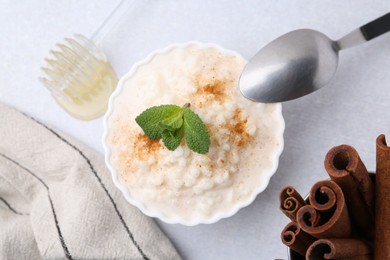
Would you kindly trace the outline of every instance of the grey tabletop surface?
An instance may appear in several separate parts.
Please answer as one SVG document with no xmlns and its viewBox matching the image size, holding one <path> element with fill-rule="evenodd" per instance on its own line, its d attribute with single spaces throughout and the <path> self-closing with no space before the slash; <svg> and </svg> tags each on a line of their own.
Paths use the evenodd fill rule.
<svg viewBox="0 0 390 260">
<path fill-rule="evenodd" d="M 278 192 L 287 184 L 295 186 L 301 194 L 306 194 L 314 182 L 327 177 L 323 164 L 325 154 L 333 146 L 345 143 L 355 147 L 369 170 L 375 171 L 375 139 L 382 132 L 390 137 L 390 33 L 363 45 L 343 51 L 340 55 L 340 63 L 337 73 L 328 86 L 309 96 L 283 104 L 283 113 L 286 123 L 284 151 L 280 158 L 279 167 L 265 191 L 259 195 L 251 205 L 241 210 L 234 216 L 211 225 L 200 225 L 193 227 L 166 224 L 157 220 L 158 224 L 172 241 L 184 259 L 287 259 L 286 249 L 280 241 L 280 232 L 289 220 L 279 212 Z M 270 0 L 254 1 L 218 0 L 214 1 L 196 0 L 134 0 L 134 4 L 125 16 L 113 29 L 102 42 L 101 47 L 108 56 L 119 76 L 129 71 L 132 65 L 152 51 L 177 42 L 195 41 L 212 42 L 241 53 L 245 58 L 249 58 L 270 41 L 282 34 L 298 28 L 309 28 L 318 30 L 336 39 L 369 21 L 390 11 L 390 2 L 386 0 L 324 1 L 300 0 L 292 1 Z M 49 93 L 37 80 L 43 60 L 51 48 L 64 37 L 79 32 L 89 37 L 118 1 L 80 1 L 72 0 L 47 1 L 20 1 L 0 0 L 0 101 L 13 106 L 77 138 L 102 153 L 101 137 L 103 132 L 102 119 L 86 122 L 76 120 L 67 115 L 53 100 Z"/>
</svg>

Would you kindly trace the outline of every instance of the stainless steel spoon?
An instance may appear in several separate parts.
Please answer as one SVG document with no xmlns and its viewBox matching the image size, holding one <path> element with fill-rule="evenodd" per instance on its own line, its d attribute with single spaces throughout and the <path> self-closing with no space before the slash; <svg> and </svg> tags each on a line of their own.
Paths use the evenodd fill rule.
<svg viewBox="0 0 390 260">
<path fill-rule="evenodd" d="M 253 101 L 266 103 L 287 101 L 298 98 L 313 92 L 319 89 L 329 82 L 337 69 L 338 61 L 338 52 L 342 50 L 368 41 L 389 31 L 390 29 L 390 13 L 387 14 L 353 31 L 335 42 L 322 33 L 314 30 L 306 29 L 296 30 L 283 35 L 271 42 L 258 52 L 247 64 L 242 73 L 239 84 L 241 93 L 247 98 Z"/>
</svg>

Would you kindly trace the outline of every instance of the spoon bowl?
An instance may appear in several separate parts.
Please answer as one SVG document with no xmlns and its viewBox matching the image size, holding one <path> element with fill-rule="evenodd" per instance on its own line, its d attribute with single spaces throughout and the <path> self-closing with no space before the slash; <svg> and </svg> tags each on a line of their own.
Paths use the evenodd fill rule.
<svg viewBox="0 0 390 260">
<path fill-rule="evenodd" d="M 319 89 L 327 83 L 328 83 L 336 71 L 338 63 L 338 45 L 325 35 L 317 31 L 308 29 L 300 29 L 285 34 L 271 42 L 255 55 L 247 64 L 240 78 L 240 89 L 242 94 L 249 99 L 259 102 L 277 102 L 291 100 L 306 95 Z"/>
<path fill-rule="evenodd" d="M 301 29 L 290 32 L 278 38 L 271 42 L 262 49 L 248 62 L 241 75 L 239 84 L 242 95 L 247 98 L 253 101 L 267 103 L 280 102 L 292 100 L 306 95 L 318 90 L 329 82 L 335 73 L 338 65 L 338 52 L 342 50 L 368 41 L 390 31 L 390 13 L 387 14 L 360 27 L 335 42 L 322 33 L 311 29 Z"/>
</svg>

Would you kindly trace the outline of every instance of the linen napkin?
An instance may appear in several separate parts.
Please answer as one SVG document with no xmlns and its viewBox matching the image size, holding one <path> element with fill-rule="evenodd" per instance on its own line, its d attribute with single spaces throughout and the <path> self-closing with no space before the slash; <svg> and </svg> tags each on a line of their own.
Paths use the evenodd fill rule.
<svg viewBox="0 0 390 260">
<path fill-rule="evenodd" d="M 170 242 L 151 219 L 143 215 L 139 210 L 127 203 L 121 193 L 113 185 L 110 174 L 106 168 L 103 159 L 98 154 L 65 135 L 45 125 L 30 117 L 0 103 L 0 259 L 164 259 L 181 259 Z"/>
</svg>

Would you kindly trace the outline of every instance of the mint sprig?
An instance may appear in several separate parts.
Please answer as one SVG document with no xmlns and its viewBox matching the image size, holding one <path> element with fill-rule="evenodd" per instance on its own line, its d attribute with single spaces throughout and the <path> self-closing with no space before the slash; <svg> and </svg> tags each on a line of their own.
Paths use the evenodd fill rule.
<svg viewBox="0 0 390 260">
<path fill-rule="evenodd" d="M 181 111 L 181 107 L 174 105 L 160 105 L 162 106 L 153 107 L 149 108 L 144 111 L 135 119 L 138 125 L 142 128 L 144 132 L 148 137 L 148 138 L 152 140 L 156 140 L 161 139 L 161 134 L 163 129 L 160 124 L 163 120 L 168 118 L 173 115 Z"/>
<path fill-rule="evenodd" d="M 183 135 L 188 146 L 193 151 L 202 154 L 208 153 L 210 142 L 210 137 L 206 127 L 198 115 L 189 108 L 189 104 L 182 107 L 175 105 L 162 105 L 149 108 L 142 112 L 135 120 L 147 136 L 152 140 L 162 139 L 163 143 L 169 150 L 173 151 L 180 145 Z"/>
</svg>

